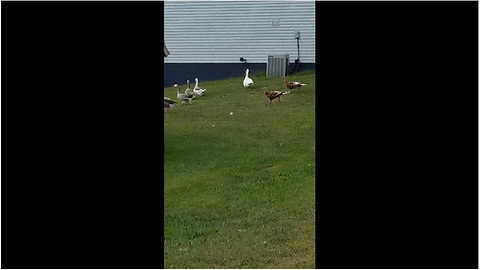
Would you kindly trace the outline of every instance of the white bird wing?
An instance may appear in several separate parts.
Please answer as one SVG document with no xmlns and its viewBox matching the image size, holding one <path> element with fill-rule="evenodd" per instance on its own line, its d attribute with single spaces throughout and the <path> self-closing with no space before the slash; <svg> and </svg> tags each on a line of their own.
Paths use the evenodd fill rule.
<svg viewBox="0 0 480 270">
<path fill-rule="evenodd" d="M 203 95 L 203 91 L 196 89 L 193 90 L 195 95 L 200 96 L 201 96 Z"/>
<path fill-rule="evenodd" d="M 247 87 L 253 85 L 253 80 L 250 78 L 246 77 L 243 82 L 244 87 Z"/>
<path fill-rule="evenodd" d="M 299 86 L 305 86 L 306 84 L 296 81 L 292 83 L 296 85 Z"/>
</svg>

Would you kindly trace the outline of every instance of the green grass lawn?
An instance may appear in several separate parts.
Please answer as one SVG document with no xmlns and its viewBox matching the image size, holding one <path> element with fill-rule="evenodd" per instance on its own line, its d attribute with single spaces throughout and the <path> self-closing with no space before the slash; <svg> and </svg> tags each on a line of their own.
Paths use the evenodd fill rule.
<svg viewBox="0 0 480 270">
<path fill-rule="evenodd" d="M 205 96 L 194 99 L 191 105 L 179 104 L 164 114 L 164 140 L 165 146 L 164 161 L 164 268 L 315 268 L 315 72 L 305 72 L 288 76 L 289 81 L 297 80 L 308 85 L 283 96 L 280 104 L 277 99 L 267 106 L 268 101 L 261 88 L 265 86 L 273 90 L 285 90 L 282 78 L 267 78 L 263 75 L 250 74 L 255 84 L 254 90 L 247 90 L 242 87 L 243 75 L 233 79 L 211 82 L 200 82 L 200 87 L 208 89 Z M 170 87 L 164 89 L 164 95 L 176 101 L 176 88 Z M 187 87 L 183 83 L 181 91 Z"/>
</svg>

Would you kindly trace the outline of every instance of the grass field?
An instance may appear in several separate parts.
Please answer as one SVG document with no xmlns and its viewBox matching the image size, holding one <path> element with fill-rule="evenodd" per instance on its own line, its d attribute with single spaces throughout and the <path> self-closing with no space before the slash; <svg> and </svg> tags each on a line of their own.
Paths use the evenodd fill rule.
<svg viewBox="0 0 480 270">
<path fill-rule="evenodd" d="M 297 80 L 308 85 L 283 96 L 280 104 L 277 99 L 267 106 L 268 99 L 263 95 L 262 86 L 277 90 L 285 89 L 282 79 L 250 74 L 255 83 L 255 90 L 245 90 L 242 86 L 243 76 L 233 79 L 211 82 L 200 82 L 200 87 L 208 89 L 205 96 L 194 99 L 191 105 L 179 104 L 164 114 L 164 141 L 165 145 L 164 162 L 164 268 L 315 268 L 315 72 L 306 72 L 288 76 L 289 81 Z M 164 95 L 176 101 L 176 88 L 170 87 L 164 89 Z M 185 82 L 179 82 L 182 92 L 186 87 Z"/>
</svg>

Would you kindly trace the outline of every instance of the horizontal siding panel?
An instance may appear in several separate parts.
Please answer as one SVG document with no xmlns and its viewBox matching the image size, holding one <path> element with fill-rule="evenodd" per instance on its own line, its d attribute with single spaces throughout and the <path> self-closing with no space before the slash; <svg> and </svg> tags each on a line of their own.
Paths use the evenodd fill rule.
<svg viewBox="0 0 480 270">
<path fill-rule="evenodd" d="M 279 47 L 291 45 L 296 47 L 297 42 L 293 37 L 293 31 L 290 35 L 266 37 L 264 38 L 259 38 L 253 42 L 244 38 L 235 37 L 227 36 L 212 36 L 199 38 L 195 38 L 191 40 L 185 40 L 188 38 L 184 37 L 185 41 L 169 41 L 167 44 L 169 51 L 173 44 L 178 45 L 182 45 L 186 47 L 201 46 L 206 48 L 213 45 L 220 44 L 222 45 L 227 44 L 239 47 L 247 46 L 258 47 L 270 47 L 272 46 Z M 299 43 L 300 46 L 304 45 L 312 45 L 310 41 L 315 37 L 310 38 L 310 40 L 302 37 Z M 228 49 L 228 46 L 225 46 L 225 49 Z"/>
<path fill-rule="evenodd" d="M 184 31 L 182 34 L 180 28 L 177 28 L 175 32 L 176 37 L 169 38 L 171 41 L 180 40 L 180 38 L 187 38 L 194 41 L 194 38 L 208 38 L 217 37 L 221 35 L 225 37 L 231 38 L 244 39 L 266 39 L 280 37 L 278 38 L 283 38 L 287 37 L 294 40 L 294 31 L 300 31 L 301 37 L 300 39 L 309 38 L 313 38 L 316 36 L 313 34 L 307 34 L 306 29 L 297 29 L 299 30 L 291 29 L 279 31 L 269 31 L 267 32 L 262 29 L 257 29 L 253 28 L 248 31 L 243 31 L 248 33 L 242 33 L 242 31 L 238 31 L 235 33 L 230 32 L 236 30 L 234 29 L 229 31 L 225 30 L 223 31 L 215 30 L 211 32 L 192 32 Z M 259 31 L 265 32 L 266 34 L 254 33 L 252 32 Z M 173 31 L 171 34 L 173 35 Z"/>
<path fill-rule="evenodd" d="M 265 15 L 265 11 L 260 10 L 252 11 L 248 11 L 242 12 L 237 10 L 229 12 L 217 11 L 220 13 L 215 15 L 207 13 L 203 13 L 195 14 L 194 16 L 190 13 L 181 14 L 175 13 L 175 17 L 165 15 L 165 18 L 170 18 L 174 20 L 179 20 L 187 18 L 191 16 L 196 18 L 201 18 L 206 21 L 211 22 L 213 21 L 224 20 L 226 16 L 236 16 L 236 17 L 240 16 L 244 18 L 255 18 L 261 20 L 267 20 L 273 18 L 278 18 L 286 20 L 295 20 L 302 17 L 300 14 L 296 15 L 272 14 Z M 303 10 L 295 11 L 300 13 L 303 12 L 309 12 L 307 8 Z"/>
<path fill-rule="evenodd" d="M 214 54 L 218 55 L 236 53 L 240 53 L 243 51 L 245 51 L 245 47 L 221 48 L 223 47 L 217 46 L 213 46 L 207 48 L 207 47 L 202 49 L 202 52 L 216 53 Z M 295 46 L 283 46 L 281 47 L 277 46 L 265 47 L 261 48 L 257 46 L 255 47 L 251 47 L 252 51 L 248 52 L 249 55 L 261 54 L 265 52 L 270 53 L 269 51 L 278 51 L 291 50 L 295 49 L 296 54 L 297 52 L 297 47 Z M 189 50 L 188 49 L 184 49 L 176 48 L 181 46 L 181 43 L 177 46 L 174 44 L 171 49 L 168 50 L 171 52 L 189 52 Z M 304 52 L 305 49 L 301 49 L 300 52 Z M 221 53 L 217 50 L 219 50 L 222 49 Z M 224 46 L 224 44 L 221 45 Z"/>
<path fill-rule="evenodd" d="M 214 7 L 216 10 L 225 12 L 240 11 L 244 12 L 249 11 L 258 11 L 258 8 L 263 9 L 273 8 L 271 6 L 280 7 L 288 11 L 295 12 L 299 10 L 311 8 L 313 1 L 242 1 L 231 1 L 227 3 L 222 3 L 223 1 L 165 1 L 165 9 L 175 9 L 180 14 L 191 14 L 193 10 L 196 13 L 208 13 L 207 9 Z M 312 4 L 309 6 L 304 6 L 305 3 Z"/>
<path fill-rule="evenodd" d="M 315 63 L 315 3 L 311 1 L 254 1 L 242 2 L 238 1 L 182 2 L 165 1 L 164 10 L 164 24 L 165 42 L 171 54 L 165 59 L 165 63 L 240 63 L 239 58 L 243 57 L 250 63 L 266 63 L 267 55 L 272 54 L 289 54 L 292 63 L 297 56 L 297 45 L 294 36 L 294 31 L 300 31 L 300 58 L 303 63 Z M 276 22 L 280 23 L 277 25 L 271 25 Z"/>
<path fill-rule="evenodd" d="M 263 46 L 265 47 L 258 46 L 252 47 L 242 46 L 244 47 L 237 46 L 230 48 L 223 48 L 224 44 L 220 46 L 215 46 L 213 45 L 209 47 L 202 48 L 202 52 L 216 53 L 218 55 L 229 53 L 239 52 L 245 51 L 246 48 L 253 50 L 249 52 L 250 55 L 259 54 L 264 52 L 267 50 L 278 50 L 276 51 L 285 50 L 291 50 L 295 49 L 297 52 L 297 46 Z M 189 52 L 188 48 L 181 48 L 182 44 L 172 44 L 171 49 L 168 50 L 171 52 Z M 305 47 L 299 51 L 303 52 L 305 51 Z M 219 52 L 220 48 L 223 51 Z"/>
<path fill-rule="evenodd" d="M 172 20 L 167 22 L 170 24 L 165 26 L 169 27 L 180 28 L 186 28 L 195 31 L 199 31 L 198 25 L 215 26 L 227 27 L 230 26 L 237 27 L 236 22 L 229 21 L 225 21 L 225 18 L 214 21 L 203 21 L 202 23 L 198 23 L 193 29 L 191 23 L 187 22 L 183 20 L 176 21 Z M 272 21 L 276 18 L 270 18 L 272 19 L 257 21 L 252 21 L 243 23 L 239 28 L 255 27 L 256 28 L 272 28 Z M 306 28 L 302 25 L 298 24 L 293 21 L 288 21 L 280 19 L 279 20 L 280 25 L 288 25 L 293 26 L 297 25 L 303 28 Z M 302 22 L 306 24 L 308 23 L 313 24 L 316 22 L 313 20 L 305 20 Z M 171 30 L 165 27 L 164 29 Z"/>
</svg>

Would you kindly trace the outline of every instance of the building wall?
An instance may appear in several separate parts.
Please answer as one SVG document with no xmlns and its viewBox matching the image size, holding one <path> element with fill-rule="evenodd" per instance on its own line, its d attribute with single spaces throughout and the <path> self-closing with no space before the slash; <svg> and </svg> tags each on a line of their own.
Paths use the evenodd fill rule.
<svg viewBox="0 0 480 270">
<path fill-rule="evenodd" d="M 170 64 L 164 64 L 164 87 L 171 87 L 176 83 L 181 84 L 185 84 L 188 78 L 192 83 L 195 77 L 199 78 L 200 82 L 211 81 L 221 80 L 229 78 L 240 77 L 238 85 L 241 87 L 246 68 L 250 68 L 250 75 L 257 74 L 261 74 L 265 75 L 266 71 L 266 64 L 260 63 L 241 64 L 225 63 L 200 63 L 198 64 L 194 63 L 180 64 L 172 63 Z M 315 63 L 303 63 L 298 71 L 315 70 Z M 289 68 L 293 68 L 293 64 L 291 64 Z"/>
<path fill-rule="evenodd" d="M 241 76 L 249 65 L 255 70 L 266 70 L 267 55 L 276 54 L 289 54 L 291 64 L 297 57 L 297 44 L 294 34 L 296 30 L 300 32 L 299 46 L 300 50 L 300 62 L 303 68 L 315 66 L 315 1 L 168 1 L 164 2 L 164 38 L 170 54 L 168 57 L 164 58 L 165 84 L 169 86 L 172 81 L 182 81 L 181 76 L 191 79 L 197 75 L 191 74 L 180 74 L 183 63 L 187 70 L 203 69 L 196 64 L 207 64 L 206 68 L 223 78 Z M 246 64 L 240 61 L 241 56 L 246 60 Z M 238 70 L 244 70 L 240 74 L 236 74 Z M 204 77 L 203 81 L 210 79 Z M 237 67 L 231 65 L 236 63 Z"/>
</svg>

